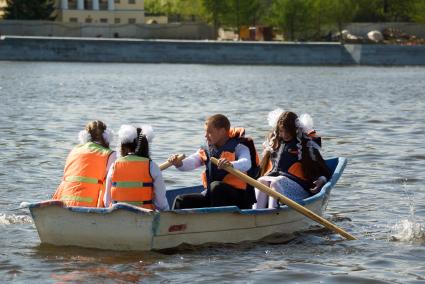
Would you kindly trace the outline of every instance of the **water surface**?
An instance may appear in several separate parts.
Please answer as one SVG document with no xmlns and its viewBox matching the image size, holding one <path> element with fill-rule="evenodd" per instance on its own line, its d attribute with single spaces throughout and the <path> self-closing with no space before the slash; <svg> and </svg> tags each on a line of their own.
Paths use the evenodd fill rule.
<svg viewBox="0 0 425 284">
<path fill-rule="evenodd" d="M 111 64 L 0 62 L 0 208 L 0 282 L 19 282 L 142 282 L 184 283 L 196 281 L 210 283 L 220 282 L 259 283 L 273 282 L 322 283 L 419 283 L 425 280 L 425 207 L 424 203 L 425 149 L 423 145 L 425 129 L 425 68 L 319 67 L 301 67 Z M 27 211 L 15 210 L 22 201 L 39 201 L 49 198 L 60 182 L 66 156 L 77 140 L 77 134 L 89 120 L 102 119 L 115 131 L 124 123 L 148 123 L 153 125 L 156 135 L 152 148 L 153 159 L 159 163 L 164 162 L 170 153 L 179 152 L 190 154 L 203 142 L 203 121 L 209 115 L 219 112 L 227 114 L 234 126 L 244 126 L 259 148 L 268 128 L 266 121 L 267 113 L 278 106 L 299 113 L 308 112 L 313 116 L 317 129 L 324 139 L 323 153 L 325 157 L 346 156 L 349 160 L 346 171 L 332 194 L 325 217 L 358 237 L 359 241 L 342 241 L 340 237 L 325 230 L 316 230 L 300 234 L 287 244 L 270 244 L 264 243 L 192 247 L 165 252 L 119 252 L 40 245 L 39 238 Z M 163 173 L 168 187 L 198 185 L 200 171 L 185 173 L 170 169 Z"/>
</svg>

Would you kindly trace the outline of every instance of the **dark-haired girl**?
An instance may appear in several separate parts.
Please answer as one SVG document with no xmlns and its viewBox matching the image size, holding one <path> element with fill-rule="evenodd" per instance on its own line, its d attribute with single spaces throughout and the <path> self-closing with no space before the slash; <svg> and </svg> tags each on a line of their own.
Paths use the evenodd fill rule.
<svg viewBox="0 0 425 284">
<path fill-rule="evenodd" d="M 108 174 L 106 182 L 106 189 L 104 197 L 105 206 L 110 206 L 115 203 L 120 202 L 127 203 L 147 209 L 155 210 L 168 210 L 169 206 L 165 194 L 166 190 L 162 174 L 157 164 L 150 159 L 149 144 L 153 137 L 152 128 L 147 125 L 137 128 L 130 125 L 122 125 L 118 133 L 119 137 L 119 149 L 120 157 L 115 161 Z"/>
<path fill-rule="evenodd" d="M 266 185 L 297 202 L 318 192 L 323 185 L 330 177 L 330 172 L 325 163 L 319 151 L 319 142 L 315 139 L 311 137 L 312 123 L 311 116 L 305 115 L 300 120 L 294 112 L 284 112 L 280 110 L 276 110 L 273 114 L 269 114 L 269 124 L 273 125 L 274 129 L 269 135 L 264 144 L 265 150 L 270 153 L 271 169 L 266 175 L 257 179 L 262 183 Z M 257 204 L 253 208 L 276 208 L 278 205 L 276 199 L 272 198 L 260 191 L 256 190 Z M 278 118 L 276 119 L 270 118 L 270 115 Z"/>
</svg>

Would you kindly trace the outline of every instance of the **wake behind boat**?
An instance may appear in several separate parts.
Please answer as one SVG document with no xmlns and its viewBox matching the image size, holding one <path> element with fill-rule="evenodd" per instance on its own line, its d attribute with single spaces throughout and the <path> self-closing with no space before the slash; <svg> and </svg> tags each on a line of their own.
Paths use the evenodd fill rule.
<svg viewBox="0 0 425 284">
<path fill-rule="evenodd" d="M 277 209 L 251 209 L 241 210 L 235 206 L 174 210 L 157 212 L 122 203 L 115 204 L 108 208 L 66 207 L 62 201 L 53 200 L 28 205 L 40 238 L 41 243 L 63 246 L 76 246 L 101 249 L 145 251 L 173 248 L 183 244 L 196 245 L 211 243 L 238 243 L 246 241 L 258 241 L 270 236 L 281 235 L 288 235 L 298 232 L 308 230 L 313 222 L 309 219 L 287 206 L 283 206 Z M 322 217 L 329 200 L 331 191 L 342 174 L 347 162 L 344 157 L 325 160 L 332 173 L 331 179 L 324 185 L 319 193 L 304 200 L 300 204 Z M 171 207 L 177 195 L 202 191 L 202 186 L 196 186 L 167 190 L 167 199 Z"/>
</svg>

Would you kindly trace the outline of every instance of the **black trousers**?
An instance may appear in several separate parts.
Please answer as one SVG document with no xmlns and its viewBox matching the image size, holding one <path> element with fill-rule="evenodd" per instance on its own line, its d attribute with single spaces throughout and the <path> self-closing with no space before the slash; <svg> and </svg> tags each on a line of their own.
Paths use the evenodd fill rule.
<svg viewBox="0 0 425 284">
<path fill-rule="evenodd" d="M 249 204 L 246 191 L 244 190 L 237 189 L 231 186 L 220 181 L 215 181 L 210 184 L 210 189 L 203 193 L 187 194 L 177 196 L 174 205 L 174 209 L 180 209 L 197 208 L 208 207 L 231 206 L 236 206 L 242 209 L 247 209 L 251 208 L 252 204 Z"/>
</svg>

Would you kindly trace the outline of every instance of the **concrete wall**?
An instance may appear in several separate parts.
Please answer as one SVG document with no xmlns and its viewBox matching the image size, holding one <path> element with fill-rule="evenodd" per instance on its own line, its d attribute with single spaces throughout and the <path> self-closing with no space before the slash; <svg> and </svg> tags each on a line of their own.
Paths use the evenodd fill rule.
<svg viewBox="0 0 425 284">
<path fill-rule="evenodd" d="M 425 45 L 409 46 L 374 44 L 366 44 L 362 45 L 345 45 L 345 48 L 351 55 L 356 64 L 363 65 L 377 65 L 400 66 L 425 66 Z"/>
<path fill-rule="evenodd" d="M 169 41 L 147 40 L 54 38 L 38 37 L 3 37 L 0 41 L 0 60 L 45 61 L 112 62 L 165 63 L 229 64 L 264 65 L 403 65 L 420 65 L 425 66 L 425 46 L 360 45 L 343 45 L 332 43 L 275 43 L 241 42 L 195 41 Z"/>
<path fill-rule="evenodd" d="M 23 36 L 42 36 L 65 37 L 101 37 L 112 38 L 117 36 L 121 38 L 167 39 L 214 39 L 214 32 L 213 28 L 205 24 L 188 23 L 158 24 L 147 25 L 131 24 L 98 24 L 64 23 L 48 21 L 18 21 L 9 20 L 5 21 L 0 21 L 0 35 Z"/>
</svg>

